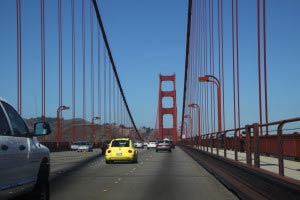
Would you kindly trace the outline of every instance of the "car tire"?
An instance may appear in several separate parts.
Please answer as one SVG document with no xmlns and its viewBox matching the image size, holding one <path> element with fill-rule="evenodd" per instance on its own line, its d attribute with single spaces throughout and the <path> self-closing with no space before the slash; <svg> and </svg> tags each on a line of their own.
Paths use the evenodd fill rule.
<svg viewBox="0 0 300 200">
<path fill-rule="evenodd" d="M 110 161 L 106 160 L 105 159 L 106 164 L 110 164 Z"/>
<path fill-rule="evenodd" d="M 156 152 L 158 152 L 158 149 L 156 149 Z"/>
<path fill-rule="evenodd" d="M 171 154 L 172 150 L 171 149 L 168 150 Z"/>
<path fill-rule="evenodd" d="M 46 162 L 42 162 L 39 172 L 38 171 L 37 181 L 32 193 L 30 199 L 35 200 L 49 200 L 49 180 L 48 182 L 49 176 L 49 171 L 50 173 L 49 164 Z"/>
<path fill-rule="evenodd" d="M 147 151 L 148 150 L 151 148 L 147 147 Z"/>
</svg>

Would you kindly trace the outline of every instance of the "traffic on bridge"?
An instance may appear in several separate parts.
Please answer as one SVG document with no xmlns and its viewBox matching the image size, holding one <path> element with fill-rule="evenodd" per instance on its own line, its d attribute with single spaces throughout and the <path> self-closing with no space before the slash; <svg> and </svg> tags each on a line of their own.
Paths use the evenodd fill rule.
<svg viewBox="0 0 300 200">
<path fill-rule="evenodd" d="M 0 96 L 0 200 L 57 200 L 130 199 L 143 200 L 196 199 L 219 200 L 251 199 L 255 200 L 300 199 L 300 128 L 299 89 L 300 13 L 300 1 L 296 0 L 229 0 L 163 0 L 142 1 L 66 0 L 1 0 L 0 5 L 0 56 L 1 71 L 0 76 L 1 91 Z"/>
</svg>

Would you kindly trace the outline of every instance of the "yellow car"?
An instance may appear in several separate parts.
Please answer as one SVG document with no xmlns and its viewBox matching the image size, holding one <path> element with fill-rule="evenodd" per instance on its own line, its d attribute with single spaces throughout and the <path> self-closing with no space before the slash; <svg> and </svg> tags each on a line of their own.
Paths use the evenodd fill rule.
<svg viewBox="0 0 300 200">
<path fill-rule="evenodd" d="M 134 163 L 137 163 L 138 161 L 138 151 L 135 149 L 134 148 L 132 140 L 129 138 L 119 138 L 117 139 L 113 139 L 110 143 L 109 147 L 106 151 L 105 154 L 105 159 L 107 164 L 109 164 L 115 161 L 130 161 Z"/>
</svg>

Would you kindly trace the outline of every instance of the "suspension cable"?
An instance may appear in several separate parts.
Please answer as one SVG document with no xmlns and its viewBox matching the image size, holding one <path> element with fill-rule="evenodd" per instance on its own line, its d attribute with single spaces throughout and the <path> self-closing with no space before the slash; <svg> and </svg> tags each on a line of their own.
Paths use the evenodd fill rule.
<svg viewBox="0 0 300 200">
<path fill-rule="evenodd" d="M 142 140 L 142 138 L 136 126 L 131 113 L 122 87 L 118 74 L 114 61 L 112 55 L 108 42 L 105 31 L 100 14 L 96 0 L 93 0 L 94 6 L 95 11 L 97 16 L 98 22 L 101 29 L 102 34 L 105 45 L 108 52 L 108 54 L 116 79 L 118 84 L 119 90 L 120 90 L 128 113 L 131 121 L 134 127 L 136 132 L 141 140 Z"/>
</svg>

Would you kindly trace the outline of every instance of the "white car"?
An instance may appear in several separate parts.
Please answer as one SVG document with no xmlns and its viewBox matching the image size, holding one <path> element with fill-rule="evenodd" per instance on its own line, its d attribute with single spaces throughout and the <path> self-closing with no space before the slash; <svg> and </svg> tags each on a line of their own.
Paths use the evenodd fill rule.
<svg viewBox="0 0 300 200">
<path fill-rule="evenodd" d="M 157 145 L 156 141 L 149 141 L 147 148 L 147 149 L 156 148 L 157 146 Z"/>
<path fill-rule="evenodd" d="M 78 152 L 92 152 L 93 150 L 93 145 L 91 143 L 87 142 L 83 142 L 78 146 L 77 151 Z"/>
<path fill-rule="evenodd" d="M 73 143 L 70 147 L 70 148 L 72 151 L 76 151 L 81 144 L 83 142 L 77 142 Z"/>
<path fill-rule="evenodd" d="M 37 142 L 36 136 L 48 135 L 51 131 L 49 124 L 42 122 L 35 123 L 33 134 L 29 131 L 28 127 L 22 118 L 15 109 L 0 97 L 0 199 L 3 200 L 10 199 L 25 193 L 30 193 L 31 199 L 49 199 L 49 187 L 48 180 L 50 169 L 50 156 L 49 149 Z"/>
<path fill-rule="evenodd" d="M 141 142 L 135 142 L 134 145 L 135 148 L 144 148 L 143 145 L 143 143 Z"/>
</svg>

